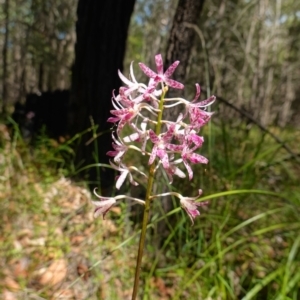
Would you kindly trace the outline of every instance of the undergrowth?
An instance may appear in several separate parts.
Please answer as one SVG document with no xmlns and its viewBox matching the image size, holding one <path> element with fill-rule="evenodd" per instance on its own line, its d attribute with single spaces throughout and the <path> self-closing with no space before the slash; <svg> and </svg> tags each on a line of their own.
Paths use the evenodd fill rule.
<svg viewBox="0 0 300 300">
<path fill-rule="evenodd" d="M 300 162 L 269 136 L 254 127 L 250 128 L 242 124 L 237 127 L 213 123 L 211 129 L 203 132 L 209 146 L 202 148 L 202 153 L 211 159 L 209 165 L 195 168 L 193 181 L 175 181 L 172 188 L 184 194 L 194 196 L 192 192 L 201 187 L 205 192 L 203 198 L 208 200 L 209 204 L 201 210 L 201 215 L 192 226 L 173 198 L 175 208 L 167 212 L 161 207 L 154 208 L 150 223 L 142 277 L 147 285 L 139 299 L 300 299 L 300 189 L 299 184 Z M 91 196 L 85 185 L 71 180 L 76 171 L 72 163 L 73 154 L 71 142 L 57 143 L 42 134 L 32 147 L 24 142 L 17 130 L 10 134 L 5 125 L 0 126 L 0 199 L 1 203 L 0 272 L 1 281 L 0 290 L 3 299 L 130 299 L 138 237 L 138 233 L 134 230 L 136 223 L 140 222 L 138 209 L 124 205 L 113 209 L 104 220 L 92 218 Z M 294 130 L 281 130 L 272 127 L 271 131 L 285 141 L 296 154 L 299 150 L 300 134 Z M 162 176 L 155 187 L 158 193 L 169 183 Z M 143 194 L 143 180 L 137 190 L 127 186 L 127 192 Z M 137 157 L 128 157 L 134 164 Z"/>
</svg>

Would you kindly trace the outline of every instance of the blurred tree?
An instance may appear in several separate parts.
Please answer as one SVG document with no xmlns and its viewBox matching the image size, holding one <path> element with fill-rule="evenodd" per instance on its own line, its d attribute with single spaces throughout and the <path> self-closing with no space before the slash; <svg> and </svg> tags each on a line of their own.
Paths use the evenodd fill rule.
<svg viewBox="0 0 300 300">
<path fill-rule="evenodd" d="M 202 31 L 205 42 L 204 49 L 199 37 L 192 54 L 190 68 L 191 80 L 194 79 L 202 84 L 207 84 L 203 70 L 206 61 L 205 52 L 209 55 L 209 70 L 211 77 L 211 84 L 214 93 L 230 100 L 236 106 L 246 110 L 265 126 L 273 124 L 285 126 L 291 121 L 291 107 L 296 98 L 295 93 L 299 79 L 299 51 L 297 61 L 290 62 L 290 49 L 289 45 L 291 40 L 299 40 L 299 35 L 289 35 L 289 29 L 292 22 L 300 19 L 300 3 L 291 0 L 283 1 L 279 0 L 273 1 L 266 0 L 256 1 L 238 1 L 234 0 L 226 1 L 214 0 L 204 7 L 204 17 L 198 24 Z M 227 122 L 237 123 L 241 121 L 231 108 L 220 105 L 220 115 Z"/>
<path fill-rule="evenodd" d="M 168 40 L 169 34 L 172 26 L 173 16 L 174 16 L 178 0 L 158 0 L 154 1 L 144 0 L 137 0 L 136 2 L 135 9 L 129 30 L 129 35 L 124 66 L 125 70 L 125 74 L 129 74 L 129 66 L 132 61 L 135 61 L 134 68 L 136 68 L 136 76 L 137 80 L 143 80 L 145 79 L 144 75 L 137 66 L 137 62 L 143 61 L 142 62 L 151 67 L 155 68 L 154 60 L 154 56 L 159 53 L 163 54 L 163 58 L 165 59 L 164 54 Z"/>
<path fill-rule="evenodd" d="M 299 75 L 300 65 L 298 24 L 300 19 L 300 1 L 286 0 L 271 1 L 213 0 L 204 4 L 202 17 L 197 19 L 193 24 L 198 26 L 202 33 L 205 43 L 201 42 L 198 35 L 192 48 L 188 45 L 192 42 L 194 29 L 183 26 L 187 21 L 183 6 L 191 7 L 190 1 L 168 0 L 149 1 L 145 0 L 138 0 L 131 28 L 126 65 L 132 60 L 140 60 L 153 67 L 153 56 L 164 51 L 170 33 L 170 42 L 176 35 L 180 43 L 167 51 L 167 61 L 179 58 L 181 62 L 174 76 L 179 76 L 185 68 L 187 92 L 194 92 L 193 82 L 198 82 L 203 86 L 212 87 L 213 92 L 231 101 L 235 105 L 251 113 L 258 120 L 265 125 L 273 123 L 282 126 L 291 125 L 292 115 L 296 121 L 299 95 Z M 0 44 L 2 55 L 0 62 L 0 88 L 1 102 L 5 97 L 8 104 L 24 99 L 25 93 L 70 88 L 70 68 L 74 57 L 76 0 L 3 0 L 0 9 Z M 220 106 L 220 116 L 236 122 L 240 120 L 230 108 Z M 175 18 L 179 28 L 170 30 L 177 3 L 178 9 L 182 6 L 182 14 L 178 10 Z M 179 56 L 173 52 L 179 50 L 183 53 L 185 47 L 191 50 L 188 63 L 183 55 Z M 190 12 L 197 15 L 197 7 Z M 196 1 L 195 5 L 202 5 L 202 1 Z M 209 83 L 204 75 L 209 73 Z"/>
<path fill-rule="evenodd" d="M 2 102 L 3 100 L 2 107 L 3 113 L 6 113 L 7 107 L 7 85 L 6 81 L 8 76 L 8 72 L 7 63 L 8 65 L 7 57 L 9 30 L 9 20 L 10 22 L 9 9 L 10 2 L 9 0 L 5 0 L 4 6 L 5 24 L 4 30 L 5 32 L 3 46 L 2 52 L 3 58 L 3 72 L 2 77 L 3 75 L 2 82 Z"/>
<path fill-rule="evenodd" d="M 184 83 L 186 78 L 186 73 L 189 62 L 190 56 L 194 42 L 195 34 L 195 30 L 186 24 L 193 25 L 198 23 L 200 15 L 205 0 L 179 0 L 176 12 L 173 21 L 173 26 L 172 26 L 167 46 L 165 63 L 167 67 L 176 60 L 180 60 L 180 63 L 175 72 L 173 78 L 178 81 Z"/>
<path fill-rule="evenodd" d="M 165 68 L 171 65 L 174 61 L 179 60 L 180 62 L 175 72 L 171 77 L 185 85 L 186 73 L 189 62 L 190 56 L 194 42 L 195 30 L 187 25 L 195 25 L 198 21 L 204 4 L 204 0 L 179 0 L 175 14 L 168 42 L 166 51 Z M 161 234 L 159 235 L 160 243 L 164 241 L 172 229 L 168 228 L 167 224 L 164 220 L 158 223 L 158 230 Z M 166 119 L 171 120 L 171 119 L 175 120 L 180 113 L 181 107 L 177 106 L 176 108 L 167 111 L 166 115 Z M 173 207 L 172 201 L 171 197 L 163 197 L 162 204 L 165 212 L 170 211 Z M 176 97 L 183 93 L 183 91 L 171 89 L 168 93 L 168 97 Z M 175 222 L 176 216 L 174 216 L 173 221 Z M 171 223 L 171 220 L 167 221 Z M 167 190 L 162 191 L 166 192 Z"/>
<path fill-rule="evenodd" d="M 73 58 L 75 35 L 74 25 L 75 21 L 75 13 L 74 4 L 76 0 L 51 0 L 47 1 L 37 0 L 5 0 L 0 8 L 0 43 L 2 50 L 2 58 L 0 62 L 1 78 L 1 97 L 7 105 L 9 110 L 14 102 L 24 100 L 26 93 L 69 88 L 70 84 L 70 69 Z"/>
<path fill-rule="evenodd" d="M 105 133 L 98 137 L 87 145 L 86 143 L 92 136 L 85 135 L 80 143 L 76 152 L 76 157 L 77 163 L 86 165 L 99 161 L 103 163 L 108 163 L 106 152 L 111 149 L 111 134 L 109 130 L 112 125 L 106 122 L 110 115 L 112 92 L 114 89 L 118 89 L 121 83 L 117 73 L 118 69 L 122 70 L 128 28 L 135 1 L 131 0 L 126 1 L 120 0 L 115 1 L 79 0 L 77 12 L 78 20 L 76 25 L 77 41 L 75 47 L 75 61 L 73 70 L 72 89 L 72 103 L 74 112 L 70 118 L 70 128 L 73 133 L 81 132 L 90 127 L 93 122 L 98 126 L 97 133 Z M 103 168 L 101 179 L 101 185 L 104 187 L 111 185 L 113 173 L 107 169 Z M 92 181 L 99 180 L 98 168 L 89 168 L 89 179 Z"/>
</svg>

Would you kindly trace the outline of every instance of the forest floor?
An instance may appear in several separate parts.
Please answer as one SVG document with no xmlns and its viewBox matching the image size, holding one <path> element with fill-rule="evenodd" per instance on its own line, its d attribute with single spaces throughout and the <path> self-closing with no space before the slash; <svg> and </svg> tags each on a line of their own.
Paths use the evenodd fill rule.
<svg viewBox="0 0 300 300">
<path fill-rule="evenodd" d="M 54 153 L 59 145 L 52 141 L 33 150 L 10 135 L 6 126 L 0 124 L 0 196 L 1 206 L 0 217 L 2 221 L 0 227 L 0 294 L 2 300 L 45 299 L 113 299 L 131 299 L 131 294 L 135 268 L 135 260 L 138 242 L 138 231 L 134 231 L 125 205 L 114 207 L 105 219 L 93 217 L 92 195 L 84 183 L 72 182 L 66 175 L 63 168 L 59 169 L 53 167 L 59 157 Z M 225 187 L 224 193 L 216 205 L 212 204 L 203 211 L 196 225 L 192 228 L 185 217 L 174 230 L 176 243 L 172 244 L 168 237 L 163 250 L 156 249 L 152 241 L 148 241 L 143 263 L 145 267 L 143 277 L 143 299 L 211 299 L 241 299 L 243 294 L 246 299 L 272 299 L 270 295 L 289 295 L 290 299 L 300 299 L 300 241 L 299 237 L 300 223 L 299 213 L 300 205 L 300 191 L 299 186 L 300 168 L 297 162 L 281 169 L 268 162 L 273 169 L 258 178 L 254 171 L 266 167 L 261 154 L 254 170 L 243 167 L 244 182 L 238 188 L 249 188 L 249 179 L 247 174 L 254 174 L 256 184 L 270 183 L 270 195 L 260 196 L 257 191 L 253 199 L 243 195 L 244 203 L 224 202 L 224 197 L 231 192 L 236 195 L 232 182 L 238 185 L 242 178 L 239 173 L 234 181 L 225 182 L 220 175 L 211 177 L 221 186 Z M 155 270 L 158 256 L 173 262 L 169 267 L 163 263 Z M 293 134 L 292 146 L 295 151 L 299 150 L 297 139 Z M 270 198 L 276 192 L 280 193 L 280 198 Z M 255 298 L 255 295 L 269 295 L 264 298 Z M 201 281 L 195 274 L 202 274 Z"/>
<path fill-rule="evenodd" d="M 1 151 L 0 156 L 1 165 L 0 192 L 1 209 L 0 214 L 2 221 L 0 227 L 0 295 L 1 300 L 49 299 L 131 299 L 132 288 L 138 239 L 138 234 L 128 235 L 130 224 L 121 215 L 121 207 L 114 207 L 104 221 L 101 217 L 94 220 L 93 213 L 92 196 L 90 192 L 83 184 L 75 183 L 56 172 L 52 174 L 49 162 L 41 160 L 29 153 L 27 149 L 20 150 L 13 142 L 6 127 L 0 124 Z M 164 285 L 163 281 L 153 278 L 152 286 L 159 291 L 160 299 L 168 299 L 169 291 Z"/>
</svg>

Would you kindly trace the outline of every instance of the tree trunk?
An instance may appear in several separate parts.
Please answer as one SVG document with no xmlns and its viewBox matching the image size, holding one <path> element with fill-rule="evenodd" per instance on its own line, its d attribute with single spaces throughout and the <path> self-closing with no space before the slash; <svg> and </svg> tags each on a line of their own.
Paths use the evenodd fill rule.
<svg viewBox="0 0 300 300">
<path fill-rule="evenodd" d="M 184 84 L 186 77 L 186 73 L 195 36 L 195 29 L 185 24 L 196 25 L 203 7 L 204 0 L 179 0 L 179 1 L 174 18 L 172 27 L 167 47 L 165 64 L 166 68 L 178 59 L 180 62 L 172 78 Z M 161 221 L 158 225 L 158 230 L 160 234 L 160 239 L 159 243 L 163 242 L 170 232 L 165 221 Z M 181 108 L 178 106 L 171 110 L 167 110 L 165 114 L 166 119 L 171 120 L 176 120 Z M 173 207 L 171 197 L 165 197 L 162 201 L 162 205 L 165 212 L 170 211 Z M 171 90 L 167 95 L 170 97 L 180 96 L 181 90 Z M 167 190 L 162 191 L 166 192 Z"/>
<path fill-rule="evenodd" d="M 3 104 L 2 111 L 5 115 L 7 109 L 8 93 L 7 83 L 8 75 L 8 71 L 7 69 L 8 65 L 7 58 L 7 54 L 9 39 L 8 41 L 9 35 L 9 18 L 10 20 L 9 11 L 9 4 L 10 4 L 9 0 L 6 0 L 4 5 L 5 25 L 5 33 L 3 47 L 2 51 L 3 61 L 3 68 L 2 89 L 2 98 Z"/>
<path fill-rule="evenodd" d="M 168 66 L 173 62 L 180 59 L 180 63 L 175 72 L 172 78 L 180 82 L 184 83 L 186 76 L 186 72 L 188 65 L 191 52 L 194 42 L 195 34 L 195 30 L 185 25 L 187 23 L 196 25 L 199 20 L 200 13 L 201 13 L 204 2 L 204 0 L 179 0 L 178 6 L 175 14 L 173 24 L 170 35 L 167 47 L 165 64 Z"/>
<path fill-rule="evenodd" d="M 120 83 L 117 72 L 118 69 L 122 70 L 122 65 L 125 52 L 126 40 L 130 19 L 134 6 L 134 0 L 117 0 L 113 1 L 107 0 L 103 1 L 95 0 L 79 0 L 77 12 L 78 20 L 76 25 L 77 41 L 75 47 L 75 62 L 73 67 L 72 90 L 72 111 L 69 121 L 69 126 L 73 134 L 82 132 L 91 126 L 91 120 L 98 126 L 97 133 L 104 133 L 86 146 L 86 142 L 92 138 L 92 134 L 83 136 L 76 152 L 76 161 L 78 165 L 86 165 L 97 162 L 104 163 L 108 163 L 106 152 L 111 149 L 111 134 L 109 130 L 112 125 L 106 121 L 110 115 L 112 92 L 114 89 L 118 90 Z M 105 188 L 110 186 L 113 180 L 113 173 L 108 169 L 101 168 L 101 186 Z M 88 173 L 91 186 L 99 185 L 99 175 L 96 168 L 90 168 Z"/>
<path fill-rule="evenodd" d="M 186 77 L 186 73 L 189 62 L 190 56 L 194 42 L 195 34 L 195 29 L 187 25 L 196 25 L 199 20 L 199 17 L 203 7 L 204 0 L 179 0 L 179 1 L 174 18 L 167 47 L 165 65 L 167 67 L 177 60 L 181 61 L 172 77 L 172 78 L 184 84 Z M 177 106 L 171 111 L 167 111 L 165 115 L 166 119 L 175 120 L 181 110 L 181 106 Z M 168 97 L 176 97 L 183 96 L 183 90 L 173 90 L 168 93 Z"/>
</svg>

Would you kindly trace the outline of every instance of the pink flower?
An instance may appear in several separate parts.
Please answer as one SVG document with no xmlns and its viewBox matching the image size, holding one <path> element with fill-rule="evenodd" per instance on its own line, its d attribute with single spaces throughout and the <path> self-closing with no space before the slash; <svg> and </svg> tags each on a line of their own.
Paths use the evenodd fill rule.
<svg viewBox="0 0 300 300">
<path fill-rule="evenodd" d="M 140 142 L 142 143 L 141 150 L 143 152 L 145 152 L 146 146 L 147 141 L 149 137 L 148 135 L 147 126 L 148 120 L 146 117 L 142 122 L 140 126 L 141 127 L 141 131 L 135 124 L 131 123 L 129 124 L 132 129 L 136 131 L 135 132 L 123 138 L 124 142 L 128 143 L 133 142 Z"/>
<path fill-rule="evenodd" d="M 185 139 L 185 143 L 189 146 L 192 146 L 190 145 L 194 144 L 194 146 L 191 150 L 193 151 L 202 146 L 203 142 L 204 142 L 204 138 L 202 136 L 198 136 L 195 132 L 196 131 L 192 130 L 190 131 L 186 131 Z"/>
<path fill-rule="evenodd" d="M 135 186 L 139 185 L 138 184 L 138 183 L 134 181 L 132 174 L 130 172 L 130 166 L 129 168 L 124 165 L 125 164 L 119 164 L 121 165 L 117 166 L 111 162 L 110 163 L 110 164 L 113 168 L 114 169 L 121 173 L 119 174 L 121 175 L 117 176 L 116 187 L 117 189 L 121 189 L 120 188 L 124 182 L 127 176 L 129 176 L 130 183 Z M 131 168 L 135 168 L 136 169 L 135 167 L 131 167 Z"/>
<path fill-rule="evenodd" d="M 133 63 L 131 63 L 130 68 L 130 74 L 131 80 L 127 79 L 118 69 L 118 73 L 120 78 L 128 87 L 129 88 L 125 88 L 125 96 L 132 96 L 133 94 L 137 94 L 132 100 L 133 102 L 138 103 L 144 100 L 148 100 L 152 99 L 152 95 L 155 97 L 160 96 L 162 92 L 162 90 L 155 90 L 156 84 L 153 79 L 150 79 L 148 86 L 142 83 L 138 83 L 134 75 L 133 68 Z M 117 101 L 119 101 L 120 96 L 118 95 L 116 98 Z"/>
<path fill-rule="evenodd" d="M 194 106 L 190 106 L 188 111 L 190 116 L 190 127 L 198 131 L 201 127 L 208 123 L 208 122 L 213 114 L 213 112 L 209 112 L 202 110 L 199 108 Z"/>
<path fill-rule="evenodd" d="M 186 211 L 192 222 L 193 225 L 194 223 L 194 219 L 201 214 L 199 213 L 198 208 L 199 206 L 203 206 L 207 204 L 207 202 L 195 202 L 195 200 L 199 198 L 202 193 L 202 191 L 200 188 L 198 191 L 198 195 L 195 197 L 187 197 L 179 196 L 180 200 L 181 207 Z"/>
<path fill-rule="evenodd" d="M 181 122 L 183 118 L 183 114 L 181 113 L 180 113 L 175 123 L 175 127 L 174 132 L 173 134 L 175 139 L 176 139 L 181 143 L 185 142 L 184 141 L 185 135 L 185 131 L 184 129 L 180 129 L 181 125 L 180 122 Z M 170 126 L 170 124 L 167 124 L 168 129 Z"/>
<path fill-rule="evenodd" d="M 212 112 L 208 112 L 200 108 L 205 108 L 209 106 L 215 101 L 216 97 L 212 96 L 205 100 L 198 102 L 196 102 L 200 96 L 201 91 L 200 86 L 199 84 L 196 84 L 196 93 L 194 98 L 191 102 L 186 104 L 186 108 L 190 116 L 190 119 L 191 127 L 197 130 L 208 122 L 213 114 Z"/>
<path fill-rule="evenodd" d="M 126 97 L 130 97 L 132 102 L 137 103 L 139 103 L 144 100 L 148 100 L 152 99 L 152 94 L 154 96 L 153 97 L 158 96 L 161 94 L 161 90 L 155 90 L 155 85 L 149 85 L 148 87 L 144 85 L 132 83 L 133 84 L 129 86 L 129 88 L 124 87 L 120 87 L 119 91 L 119 95 L 113 98 L 117 101 L 123 102 L 127 100 Z M 135 95 L 135 97 L 131 96 Z M 129 79 L 128 82 L 130 82 Z"/>
<path fill-rule="evenodd" d="M 173 136 L 173 133 L 175 128 L 175 124 L 173 124 L 168 128 L 167 132 L 162 135 L 158 136 L 154 133 L 154 131 L 150 129 L 149 131 L 149 135 L 151 140 L 154 144 L 150 157 L 148 164 L 152 164 L 157 156 L 161 159 L 161 162 L 165 170 L 169 168 L 169 160 L 168 155 L 166 150 Z"/>
<path fill-rule="evenodd" d="M 210 106 L 215 101 L 216 97 L 214 96 L 212 96 L 207 99 L 196 103 L 196 102 L 200 96 L 201 92 L 200 86 L 197 82 L 196 87 L 196 93 L 194 99 L 191 101 L 189 106 L 192 107 L 200 107 L 204 108 Z"/>
<path fill-rule="evenodd" d="M 198 215 L 199 217 L 200 213 L 198 210 L 198 206 L 203 206 L 207 204 L 209 202 L 195 202 L 200 196 L 202 194 L 202 190 L 200 188 L 198 191 L 198 195 L 195 197 L 185 197 L 180 194 L 176 192 L 169 192 L 161 194 L 159 194 L 151 196 L 152 200 L 154 198 L 166 196 L 171 195 L 178 197 L 180 200 L 181 207 L 186 211 L 192 222 L 192 226 L 194 224 L 194 220 Z"/>
<path fill-rule="evenodd" d="M 126 88 L 122 87 L 121 89 L 120 87 L 120 93 L 116 98 L 114 94 L 113 96 L 114 101 L 112 101 L 114 108 L 116 109 L 110 111 L 114 116 L 115 117 L 111 117 L 106 121 L 109 122 L 114 123 L 119 122 L 117 130 L 117 134 L 118 133 L 122 130 L 125 125 L 126 124 L 127 124 L 138 115 L 140 115 L 140 110 L 144 108 L 145 109 L 146 109 L 152 114 L 156 116 L 157 114 L 153 111 L 157 111 L 158 110 L 145 103 L 141 103 L 135 102 L 127 97 L 126 94 Z"/>
<path fill-rule="evenodd" d="M 167 175 L 169 179 L 169 184 L 172 184 L 173 180 L 173 176 L 176 175 L 181 178 L 185 178 L 187 176 L 175 165 L 182 162 L 182 159 L 179 159 L 175 161 L 170 161 L 169 166 L 169 168 L 165 169 Z"/>
<path fill-rule="evenodd" d="M 176 81 L 169 78 L 174 72 L 179 63 L 179 61 L 175 61 L 163 74 L 163 62 L 161 54 L 159 54 L 155 56 L 155 60 L 157 69 L 157 74 L 148 67 L 142 63 L 138 63 L 142 71 L 149 77 L 154 80 L 154 83 L 157 84 L 160 82 L 164 82 L 167 85 L 173 88 L 178 89 L 183 89 L 184 85 Z"/>
<path fill-rule="evenodd" d="M 106 154 L 109 156 L 114 157 L 114 161 L 117 162 L 119 162 L 128 149 L 128 146 L 125 145 L 119 141 L 115 138 L 114 134 L 112 134 L 112 138 L 114 141 L 114 143 L 112 143 L 112 148 L 113 146 L 114 150 L 108 151 Z"/>
<path fill-rule="evenodd" d="M 94 189 L 94 193 L 99 199 L 100 197 L 100 201 L 92 201 L 93 205 L 96 207 L 94 213 L 94 217 L 98 217 L 99 215 L 103 215 L 103 219 L 108 211 L 117 203 L 117 200 L 124 199 L 130 199 L 144 205 L 145 202 L 143 200 L 129 196 L 125 195 L 120 195 L 113 197 L 105 197 L 100 195 L 96 193 L 96 188 Z"/>
<path fill-rule="evenodd" d="M 113 206 L 116 204 L 116 199 L 112 197 L 105 197 L 101 196 L 96 193 L 96 189 L 94 189 L 94 194 L 102 201 L 92 201 L 92 202 L 94 205 L 95 206 L 94 215 L 95 218 L 99 216 L 99 215 L 103 215 L 103 220 L 106 214 L 111 208 Z"/>
<path fill-rule="evenodd" d="M 120 121 L 118 125 L 118 133 L 125 125 L 125 124 L 129 122 L 138 114 L 139 110 L 139 105 L 135 105 L 132 103 L 129 108 L 124 108 L 116 110 L 111 110 L 110 112 L 116 117 L 111 117 L 106 121 L 113 123 Z"/>
<path fill-rule="evenodd" d="M 188 172 L 189 176 L 189 179 L 190 181 L 193 177 L 193 172 L 188 162 L 188 159 L 191 163 L 196 164 L 201 163 L 206 164 L 208 163 L 208 159 L 203 156 L 199 154 L 196 153 L 195 154 L 193 149 L 189 149 L 188 146 L 185 146 L 182 151 L 181 156 L 184 164 Z"/>
</svg>

